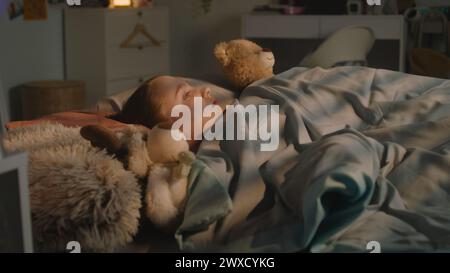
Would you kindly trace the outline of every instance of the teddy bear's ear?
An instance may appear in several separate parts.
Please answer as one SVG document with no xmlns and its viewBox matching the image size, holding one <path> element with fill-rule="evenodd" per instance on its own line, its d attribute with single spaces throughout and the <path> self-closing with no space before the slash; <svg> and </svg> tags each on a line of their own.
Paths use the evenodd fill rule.
<svg viewBox="0 0 450 273">
<path fill-rule="evenodd" d="M 121 149 L 121 143 L 113 131 L 106 127 L 99 125 L 87 125 L 89 126 L 82 127 L 80 131 L 81 136 L 85 139 L 91 142 L 92 146 L 102 149 L 106 149 L 109 154 L 116 155 Z"/>
<path fill-rule="evenodd" d="M 224 66 L 226 66 L 230 63 L 230 59 L 227 53 L 227 43 L 223 42 L 220 43 L 215 46 L 215 48 L 214 53 L 219 62 Z"/>
</svg>

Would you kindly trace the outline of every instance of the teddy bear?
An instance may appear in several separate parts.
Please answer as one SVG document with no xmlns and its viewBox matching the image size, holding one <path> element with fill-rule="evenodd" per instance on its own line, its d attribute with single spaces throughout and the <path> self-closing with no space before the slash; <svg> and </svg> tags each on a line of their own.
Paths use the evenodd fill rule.
<svg viewBox="0 0 450 273">
<path fill-rule="evenodd" d="M 243 89 L 255 81 L 273 76 L 273 68 L 275 63 L 275 59 L 274 55 L 270 49 L 263 48 L 251 41 L 243 39 L 239 39 L 226 42 L 222 42 L 216 45 L 214 51 L 214 55 L 221 65 L 225 75 L 234 86 L 242 90 Z"/>
<path fill-rule="evenodd" d="M 117 132 L 103 126 L 93 125 L 82 127 L 80 132 L 83 137 L 91 142 L 93 146 L 104 149 L 123 163 L 125 167 L 139 178 L 146 180 L 147 185 L 145 194 L 146 214 L 152 223 L 164 231 L 171 232 L 180 224 L 187 197 L 188 183 L 188 176 L 196 155 L 189 151 L 189 146 L 182 132 L 177 129 L 172 129 L 169 123 L 159 124 L 151 129 L 136 125 L 127 125 L 125 129 Z M 177 138 L 171 137 L 178 134 Z"/>
</svg>

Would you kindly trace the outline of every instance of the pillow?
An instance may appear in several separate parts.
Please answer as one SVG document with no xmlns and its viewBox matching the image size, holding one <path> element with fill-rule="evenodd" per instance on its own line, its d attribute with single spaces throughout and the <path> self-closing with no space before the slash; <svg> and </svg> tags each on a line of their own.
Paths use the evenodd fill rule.
<svg viewBox="0 0 450 273">
<path fill-rule="evenodd" d="M 103 112 L 121 112 L 124 106 L 128 99 L 134 92 L 138 87 L 135 87 L 130 89 L 117 93 L 111 96 L 105 98 L 98 102 L 96 106 L 96 111 Z M 207 86 L 211 89 L 213 96 L 220 100 L 236 98 L 239 95 L 231 90 L 230 90 L 208 82 L 196 79 L 191 78 L 187 78 L 181 77 L 185 80 L 192 86 Z"/>
<path fill-rule="evenodd" d="M 96 111 L 101 112 L 121 112 L 123 107 L 128 99 L 134 92 L 137 88 L 138 87 L 134 87 L 134 88 L 129 89 L 115 94 L 111 96 L 104 98 L 97 103 L 96 107 Z"/>
</svg>

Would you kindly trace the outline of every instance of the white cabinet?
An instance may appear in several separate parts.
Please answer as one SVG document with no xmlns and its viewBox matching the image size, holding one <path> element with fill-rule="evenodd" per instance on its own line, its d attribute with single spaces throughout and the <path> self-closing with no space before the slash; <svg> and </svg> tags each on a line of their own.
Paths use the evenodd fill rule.
<svg viewBox="0 0 450 273">
<path fill-rule="evenodd" d="M 119 8 L 115 9 L 93 8 L 65 9 L 65 56 L 66 78 L 73 80 L 82 80 L 86 83 L 87 97 L 87 102 L 90 106 L 103 97 L 137 86 L 146 79 L 153 76 L 170 73 L 169 48 L 170 44 L 169 29 L 169 15 L 167 7 L 154 7 L 150 8 Z M 138 23 L 143 24 L 148 33 L 160 42 L 160 47 L 149 44 L 144 36 L 137 36 L 133 43 L 142 44 L 142 47 L 120 47 L 121 43 L 131 34 Z"/>
<path fill-rule="evenodd" d="M 377 16 L 365 15 L 306 15 L 292 16 L 267 13 L 252 13 L 244 16 L 242 22 L 242 36 L 246 38 L 253 39 L 317 39 L 321 40 L 324 39 L 337 30 L 343 27 L 353 25 L 363 25 L 369 27 L 373 30 L 377 40 L 387 40 L 396 41 L 398 44 L 396 57 L 398 61 L 398 70 L 404 71 L 405 63 L 406 44 L 405 43 L 407 31 L 403 16 L 397 15 L 381 15 Z M 382 51 L 377 55 L 383 55 Z"/>
</svg>

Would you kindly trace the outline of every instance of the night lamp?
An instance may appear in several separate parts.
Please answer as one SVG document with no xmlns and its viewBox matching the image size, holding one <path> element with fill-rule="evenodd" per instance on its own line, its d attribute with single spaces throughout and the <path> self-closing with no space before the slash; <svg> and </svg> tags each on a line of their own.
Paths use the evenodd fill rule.
<svg viewBox="0 0 450 273">
<path fill-rule="evenodd" d="M 111 0 L 111 6 L 114 7 L 130 7 L 131 5 L 131 0 Z"/>
</svg>

